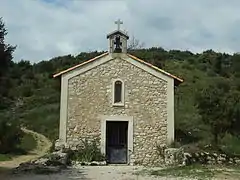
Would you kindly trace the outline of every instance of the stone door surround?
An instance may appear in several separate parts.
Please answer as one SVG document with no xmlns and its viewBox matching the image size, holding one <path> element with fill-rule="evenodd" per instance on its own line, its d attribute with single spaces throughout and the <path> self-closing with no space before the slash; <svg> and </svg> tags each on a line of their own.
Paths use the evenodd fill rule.
<svg viewBox="0 0 240 180">
<path fill-rule="evenodd" d="M 104 154 L 106 154 L 106 122 L 109 121 L 127 121 L 128 123 L 128 145 L 127 143 L 128 151 L 128 165 L 131 161 L 131 155 L 133 152 L 133 117 L 131 116 L 101 116 L 101 148 L 101 152 Z"/>
</svg>

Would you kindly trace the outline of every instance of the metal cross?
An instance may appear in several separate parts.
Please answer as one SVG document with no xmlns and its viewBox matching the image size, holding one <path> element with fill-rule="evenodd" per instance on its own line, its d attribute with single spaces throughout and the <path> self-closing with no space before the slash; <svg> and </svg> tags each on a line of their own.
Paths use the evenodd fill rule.
<svg viewBox="0 0 240 180">
<path fill-rule="evenodd" d="M 117 24 L 118 28 L 118 32 L 120 29 L 120 25 L 124 23 L 119 19 L 116 21 L 115 20 L 115 24 Z"/>
</svg>

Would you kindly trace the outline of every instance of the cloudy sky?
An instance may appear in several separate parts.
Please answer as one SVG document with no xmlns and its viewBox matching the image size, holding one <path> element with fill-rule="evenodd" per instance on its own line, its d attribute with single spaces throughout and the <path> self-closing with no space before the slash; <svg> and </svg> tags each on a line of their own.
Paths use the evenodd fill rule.
<svg viewBox="0 0 240 180">
<path fill-rule="evenodd" d="M 0 15 L 3 19 L 8 30 L 7 42 L 17 46 L 14 56 L 14 60 L 18 61 L 22 59 L 37 62 L 41 60 L 47 60 L 55 56 L 70 54 L 75 55 L 83 51 L 102 50 L 106 50 L 108 43 L 105 35 L 117 28 L 114 22 L 118 18 L 122 19 L 124 23 L 121 28 L 128 31 L 129 36 L 134 36 L 141 41 L 145 43 L 145 47 L 160 46 L 168 50 L 172 49 L 189 50 L 193 52 L 201 52 L 207 49 L 211 49 L 218 51 L 231 53 L 240 51 L 240 0 L 136 0 L 35 0 L 1 0 Z"/>
</svg>

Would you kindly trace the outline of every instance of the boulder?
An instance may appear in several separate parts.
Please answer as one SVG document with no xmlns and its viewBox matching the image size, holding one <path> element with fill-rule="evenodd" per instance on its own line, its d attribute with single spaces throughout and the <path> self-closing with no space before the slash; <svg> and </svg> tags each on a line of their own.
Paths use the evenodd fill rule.
<svg viewBox="0 0 240 180">
<path fill-rule="evenodd" d="M 55 141 L 54 148 L 55 151 L 63 151 L 64 148 L 65 150 L 65 144 L 58 139 L 58 140 Z"/>
<path fill-rule="evenodd" d="M 14 171 L 14 173 L 22 172 L 39 173 L 56 173 L 67 167 L 68 160 L 68 156 L 67 153 L 57 152 L 55 152 L 48 155 L 32 161 L 20 164 Z"/>
<path fill-rule="evenodd" d="M 49 161 L 48 159 L 47 164 L 52 165 L 58 165 L 67 166 L 68 162 L 68 154 L 66 153 L 64 153 L 60 151 L 56 152 L 52 152 L 54 153 L 50 154 Z"/>
<path fill-rule="evenodd" d="M 182 165 L 184 162 L 184 153 L 182 148 L 166 148 L 164 151 L 164 160 L 166 165 L 171 165 L 169 166 L 176 165 Z"/>
<path fill-rule="evenodd" d="M 61 168 L 62 167 L 56 166 L 47 166 L 43 164 L 39 164 L 28 162 L 24 163 L 21 163 L 17 168 L 13 170 L 13 173 L 28 173 L 45 174 L 56 173 L 60 172 Z"/>
</svg>

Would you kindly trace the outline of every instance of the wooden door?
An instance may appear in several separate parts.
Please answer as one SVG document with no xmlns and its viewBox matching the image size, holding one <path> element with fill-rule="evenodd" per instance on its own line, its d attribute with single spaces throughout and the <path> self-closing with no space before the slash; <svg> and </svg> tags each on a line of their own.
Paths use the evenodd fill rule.
<svg viewBox="0 0 240 180">
<path fill-rule="evenodd" d="M 106 152 L 108 163 L 118 164 L 122 164 L 127 163 L 127 152 L 128 146 L 127 148 L 128 141 L 127 143 L 128 135 L 128 122 L 126 121 L 107 121 L 106 124 Z"/>
</svg>

